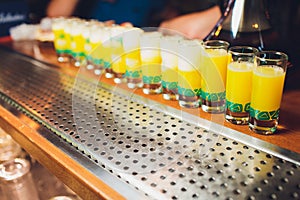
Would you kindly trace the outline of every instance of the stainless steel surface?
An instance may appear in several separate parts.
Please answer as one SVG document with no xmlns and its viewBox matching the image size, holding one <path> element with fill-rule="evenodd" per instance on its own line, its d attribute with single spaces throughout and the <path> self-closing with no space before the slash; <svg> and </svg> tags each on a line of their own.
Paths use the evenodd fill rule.
<svg viewBox="0 0 300 200">
<path fill-rule="evenodd" d="M 125 197 L 128 199 L 143 199 L 143 193 L 137 191 L 130 185 L 126 184 L 118 179 L 117 177 L 101 167 L 88 157 L 88 155 L 84 154 L 77 148 L 75 148 L 53 132 L 44 124 L 40 121 L 35 118 L 30 119 L 27 113 L 18 106 L 9 100 L 5 101 L 0 97 L 0 104 L 7 109 L 16 116 L 18 116 L 22 121 L 30 123 L 29 127 L 36 129 L 38 133 L 74 160 L 83 166 L 92 173 L 98 178 L 111 187 L 114 188 Z M 63 188 L 61 188 L 61 181 L 55 180 L 57 179 L 38 163 L 34 161 L 33 172 L 33 176 L 39 189 L 39 194 L 42 200 L 48 199 L 55 194 L 57 195 L 61 195 L 65 194 Z M 10 104 L 6 103 L 9 102 Z M 1 193 L 0 198 L 1 200 Z"/>
<path fill-rule="evenodd" d="M 298 179 L 300 172 L 299 164 L 300 158 L 299 154 L 285 150 L 217 124 L 130 93 L 124 90 L 91 80 L 80 75 L 74 78 L 60 72 L 58 68 L 49 67 L 45 64 L 17 54 L 11 54 L 1 50 L 0 97 L 4 102 L 9 104 L 38 122 L 68 142 L 66 144 L 81 153 L 83 158 L 88 157 L 90 161 L 111 174 L 142 192 L 150 199 L 277 199 L 299 199 L 300 191 L 300 183 Z M 116 191 L 121 190 L 115 186 Z"/>
</svg>

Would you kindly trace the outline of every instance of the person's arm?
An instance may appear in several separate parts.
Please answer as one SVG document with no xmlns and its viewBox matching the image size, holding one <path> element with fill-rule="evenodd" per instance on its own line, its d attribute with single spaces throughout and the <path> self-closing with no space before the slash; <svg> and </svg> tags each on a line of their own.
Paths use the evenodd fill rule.
<svg viewBox="0 0 300 200">
<path fill-rule="evenodd" d="M 64 17 L 70 16 L 72 15 L 75 9 L 78 2 L 78 0 L 51 0 L 48 5 L 46 13 L 48 17 L 53 17 L 66 16 Z"/>
<path fill-rule="evenodd" d="M 176 31 L 191 39 L 196 39 L 194 38 L 203 39 L 211 31 L 221 16 L 222 14 L 220 9 L 218 5 L 213 7 L 206 10 L 189 14 L 182 15 L 169 20 L 165 21 L 160 24 L 160 28 L 166 29 L 170 29 L 172 31 Z"/>
</svg>

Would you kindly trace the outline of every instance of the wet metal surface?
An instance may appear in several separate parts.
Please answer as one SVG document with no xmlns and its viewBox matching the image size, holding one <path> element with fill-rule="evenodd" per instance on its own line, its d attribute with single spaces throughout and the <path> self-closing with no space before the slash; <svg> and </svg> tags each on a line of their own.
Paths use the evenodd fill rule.
<svg viewBox="0 0 300 200">
<path fill-rule="evenodd" d="M 263 142 L 256 140 L 258 147 L 248 144 L 247 137 L 239 132 L 237 141 L 230 137 L 238 132 L 213 124 L 207 125 L 207 121 L 199 119 L 186 113 L 179 112 L 164 105 L 158 105 L 144 98 L 129 94 L 124 91 L 78 77 L 76 79 L 37 61 L 15 54 L 9 54 L 1 49 L 0 78 L 0 98 L 5 102 L 16 108 L 66 141 L 65 145 L 69 145 L 97 165 L 117 177 L 120 181 L 133 186 L 147 197 L 153 199 L 300 199 L 300 178 L 299 155 L 271 145 L 272 148 L 262 148 Z"/>
</svg>

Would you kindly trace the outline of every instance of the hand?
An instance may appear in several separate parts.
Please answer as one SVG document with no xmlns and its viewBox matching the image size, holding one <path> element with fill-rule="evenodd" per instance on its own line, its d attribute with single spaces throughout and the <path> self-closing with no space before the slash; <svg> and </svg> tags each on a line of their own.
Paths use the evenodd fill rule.
<svg viewBox="0 0 300 200">
<path fill-rule="evenodd" d="M 190 39 L 203 39 L 213 28 L 221 16 L 221 12 L 219 7 L 218 6 L 214 6 L 214 7 L 208 9 L 204 11 L 188 14 L 173 18 L 173 19 L 165 21 L 161 23 L 159 28 L 164 32 L 167 32 L 167 34 L 176 34 L 176 32 L 182 34 L 186 37 Z"/>
<path fill-rule="evenodd" d="M 79 0 L 51 0 L 48 5 L 47 8 L 46 13 L 48 17 L 58 17 L 62 16 L 67 17 L 72 16 L 72 15 Z"/>
</svg>

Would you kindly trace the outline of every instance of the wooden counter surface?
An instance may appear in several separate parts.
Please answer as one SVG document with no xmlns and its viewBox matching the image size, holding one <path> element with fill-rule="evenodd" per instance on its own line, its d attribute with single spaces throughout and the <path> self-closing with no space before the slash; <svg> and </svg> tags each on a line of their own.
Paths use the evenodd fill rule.
<svg viewBox="0 0 300 200">
<path fill-rule="evenodd" d="M 280 113 L 280 118 L 278 131 L 272 135 L 262 135 L 254 133 L 249 130 L 248 126 L 240 126 L 231 124 L 225 121 L 223 114 L 214 114 L 212 115 L 204 112 L 200 109 L 184 109 L 186 111 L 195 115 L 199 115 L 203 118 L 208 120 L 212 118 L 227 127 L 260 139 L 278 146 L 295 152 L 300 153 L 300 70 L 294 65 L 293 67 L 288 69 L 282 101 Z M 17 42 L 13 42 L 8 39 L 7 41 L 2 41 L 0 44 L 7 47 L 45 62 L 53 64 L 61 67 L 65 73 L 74 77 L 79 69 L 69 64 L 62 64 L 57 62 L 55 52 L 52 43 L 48 42 L 27 41 Z M 178 102 L 174 101 L 164 101 L 161 95 L 147 95 L 146 97 L 178 109 L 182 109 L 178 106 Z M 145 97 L 140 88 L 134 91 L 127 88 L 125 84 L 116 85 L 129 91 Z M 100 81 L 115 85 L 110 79 L 102 78 Z M 87 72 L 92 79 L 97 77 L 91 72 Z"/>
</svg>

